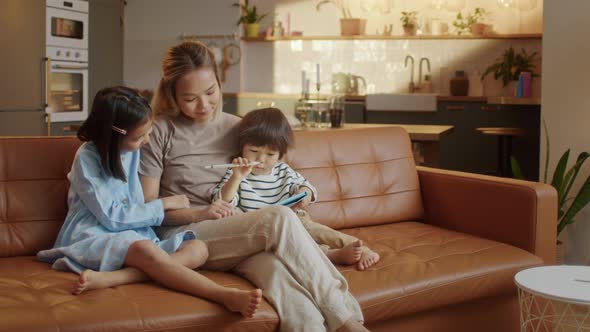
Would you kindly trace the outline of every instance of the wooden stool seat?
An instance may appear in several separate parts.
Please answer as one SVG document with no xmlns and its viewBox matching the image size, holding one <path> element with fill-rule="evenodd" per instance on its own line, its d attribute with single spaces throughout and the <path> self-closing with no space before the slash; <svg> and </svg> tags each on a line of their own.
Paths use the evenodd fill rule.
<svg viewBox="0 0 590 332">
<path fill-rule="evenodd" d="M 499 127 L 481 127 L 475 129 L 485 135 L 492 135 L 498 137 L 498 164 L 497 175 L 505 177 L 511 177 L 512 175 L 510 158 L 512 154 L 512 137 L 522 136 L 526 135 L 526 131 L 521 128 Z"/>
<path fill-rule="evenodd" d="M 518 128 L 514 128 L 494 127 L 481 127 L 475 129 L 483 134 L 489 135 L 504 136 L 522 136 L 526 135 L 526 131 L 524 129 Z"/>
</svg>

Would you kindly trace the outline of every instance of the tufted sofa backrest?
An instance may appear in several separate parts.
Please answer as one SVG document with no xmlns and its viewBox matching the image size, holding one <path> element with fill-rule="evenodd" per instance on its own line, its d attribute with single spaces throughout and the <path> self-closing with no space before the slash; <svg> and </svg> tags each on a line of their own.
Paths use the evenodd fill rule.
<svg viewBox="0 0 590 332">
<path fill-rule="evenodd" d="M 308 208 L 315 221 L 337 229 L 423 219 L 423 209 L 417 172 L 414 161 L 409 136 L 402 127 L 387 127 L 359 129 L 317 130 L 304 130 L 295 132 L 295 148 L 285 156 L 285 161 L 310 181 L 318 189 L 318 201 Z"/>
<path fill-rule="evenodd" d="M 0 142 L 0 257 L 5 257 L 27 255 L 34 255 L 38 251 L 52 246 L 67 212 L 67 194 L 69 185 L 66 176 L 70 170 L 75 153 L 81 142 L 75 137 L 56 138 L 30 137 L 1 137 Z"/>
</svg>

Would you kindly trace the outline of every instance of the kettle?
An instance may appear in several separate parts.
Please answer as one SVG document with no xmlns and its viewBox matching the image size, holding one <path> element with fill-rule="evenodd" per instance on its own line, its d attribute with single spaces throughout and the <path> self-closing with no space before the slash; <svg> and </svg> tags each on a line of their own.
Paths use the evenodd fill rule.
<svg viewBox="0 0 590 332">
<path fill-rule="evenodd" d="M 350 76 L 350 85 L 349 94 L 351 95 L 355 95 L 364 94 L 366 90 L 366 82 L 363 76 L 353 75 L 349 74 Z M 362 88 L 361 90 L 360 83 L 361 81 L 362 83 Z"/>
<path fill-rule="evenodd" d="M 366 89 L 366 81 L 362 76 L 354 75 L 350 73 L 344 73 L 340 72 L 332 75 L 332 93 L 338 95 L 358 95 L 360 91 L 364 92 Z M 360 90 L 360 83 L 361 81 L 364 89 Z"/>
</svg>

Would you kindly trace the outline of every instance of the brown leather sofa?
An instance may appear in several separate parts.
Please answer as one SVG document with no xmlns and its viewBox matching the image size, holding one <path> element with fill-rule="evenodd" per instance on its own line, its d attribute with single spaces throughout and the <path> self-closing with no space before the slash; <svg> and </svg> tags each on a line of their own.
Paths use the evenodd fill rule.
<svg viewBox="0 0 590 332">
<path fill-rule="evenodd" d="M 363 309 L 367 327 L 374 331 L 518 331 L 518 301 L 513 276 L 519 270 L 554 261 L 556 239 L 556 193 L 549 185 L 414 166 L 408 135 L 400 127 L 370 129 L 348 129 L 296 132 L 297 147 L 287 155 L 288 162 L 317 185 L 320 201 L 311 207 L 311 214 L 316 220 L 361 238 L 381 255 L 381 261 L 368 271 L 360 272 L 351 267 L 341 268 Z M 266 301 L 253 319 L 244 319 L 216 304 L 166 289 L 153 283 L 142 283 L 101 290 L 90 291 L 78 296 L 69 295 L 69 289 L 77 277 L 74 273 L 58 272 L 35 259 L 36 252 L 52 245 L 66 212 L 67 174 L 79 142 L 71 138 L 0 138 L 0 331 L 276 331 L 280 320 Z M 219 283 L 247 289 L 254 286 L 233 274 L 202 272 Z"/>
</svg>

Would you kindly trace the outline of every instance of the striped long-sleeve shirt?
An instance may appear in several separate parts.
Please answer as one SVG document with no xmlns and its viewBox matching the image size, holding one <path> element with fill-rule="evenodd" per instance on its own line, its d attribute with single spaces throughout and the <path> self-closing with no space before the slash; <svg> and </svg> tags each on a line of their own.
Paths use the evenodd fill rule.
<svg viewBox="0 0 590 332">
<path fill-rule="evenodd" d="M 294 170 L 283 162 L 279 162 L 272 169 L 271 174 L 265 175 L 248 174 L 240 183 L 236 194 L 230 203 L 235 206 L 246 212 L 255 210 L 272 205 L 293 195 L 303 186 L 309 188 L 313 193 L 313 201 L 317 200 L 317 190 L 302 175 Z M 229 168 L 220 182 L 213 191 L 213 200 L 221 199 L 221 190 L 233 173 L 231 168 Z"/>
</svg>

